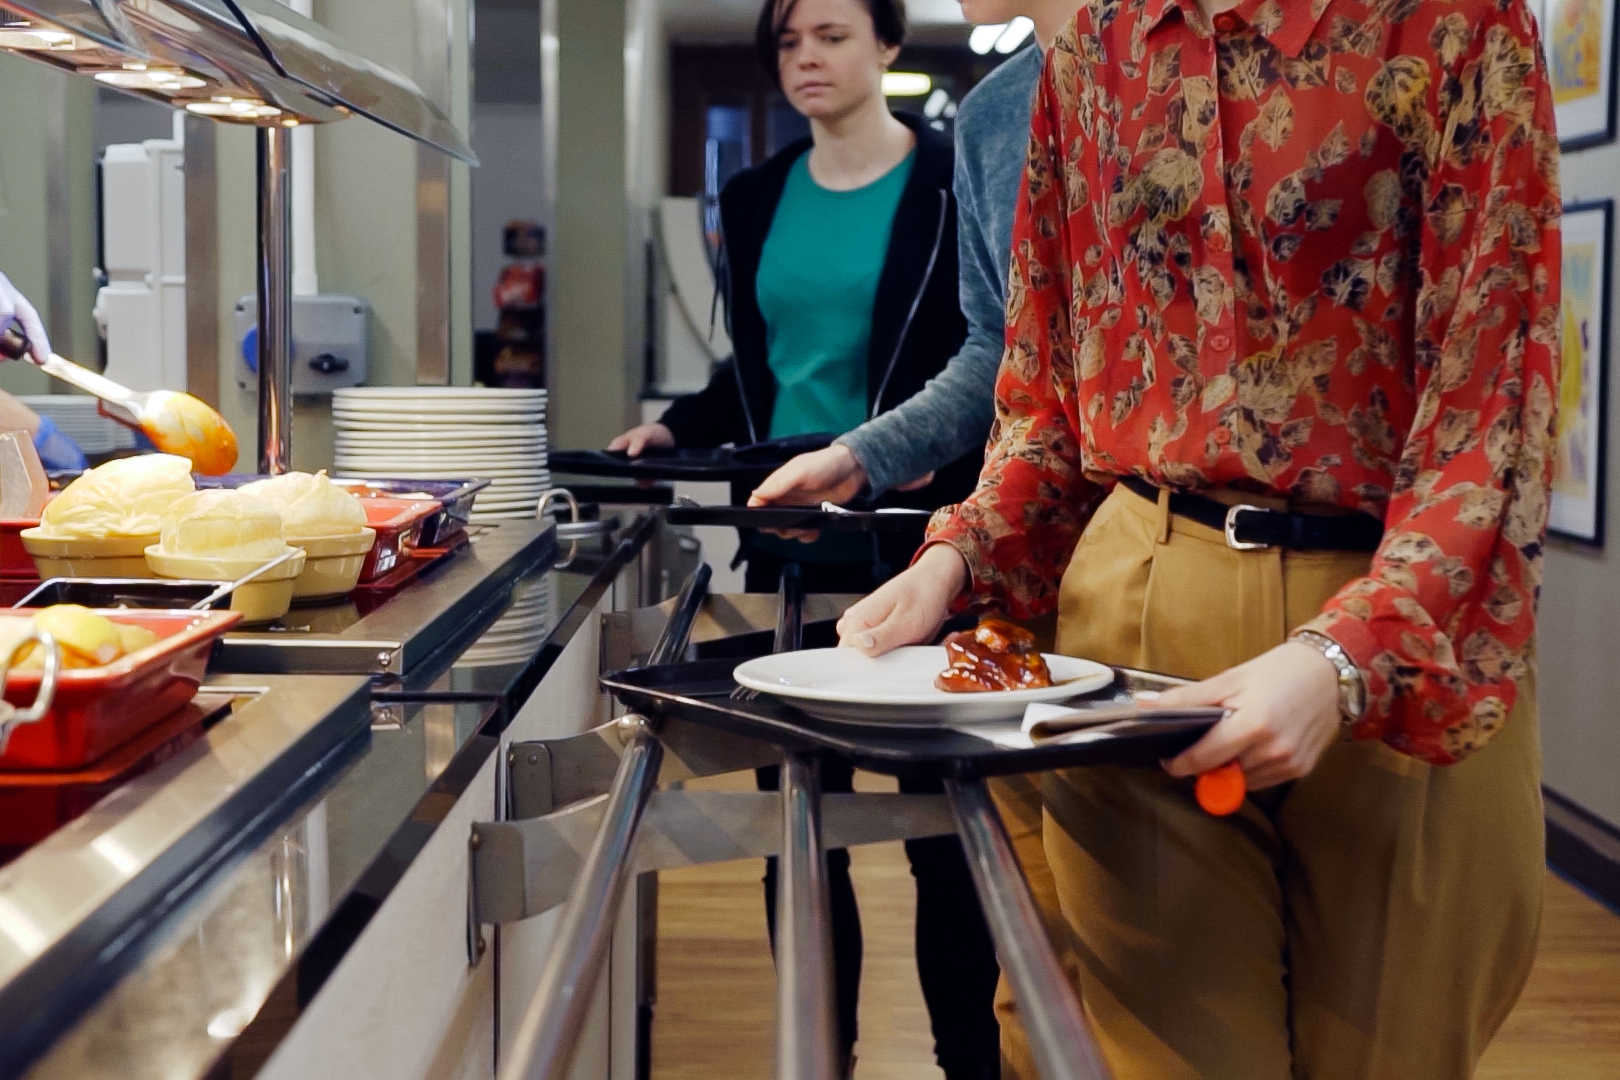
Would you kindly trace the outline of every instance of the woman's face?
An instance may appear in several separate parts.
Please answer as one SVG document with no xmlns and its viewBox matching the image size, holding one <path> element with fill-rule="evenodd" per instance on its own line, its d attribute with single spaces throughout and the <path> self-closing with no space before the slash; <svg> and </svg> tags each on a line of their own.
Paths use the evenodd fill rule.
<svg viewBox="0 0 1620 1080">
<path fill-rule="evenodd" d="M 1015 17 L 1028 14 L 1024 9 L 1028 6 L 1026 0 L 959 0 L 964 20 L 975 25 L 986 25 L 1010 23 Z"/>
<path fill-rule="evenodd" d="M 862 0 L 798 0 L 778 40 L 779 75 L 785 96 L 798 112 L 810 119 L 831 120 L 849 113 L 881 93 L 881 75 L 898 53 L 898 49 L 878 41 L 870 14 Z"/>
</svg>

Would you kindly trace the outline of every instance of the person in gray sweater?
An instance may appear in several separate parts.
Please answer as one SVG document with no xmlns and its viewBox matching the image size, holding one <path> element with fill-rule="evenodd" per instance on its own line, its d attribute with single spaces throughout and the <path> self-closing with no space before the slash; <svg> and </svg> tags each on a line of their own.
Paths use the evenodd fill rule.
<svg viewBox="0 0 1620 1080">
<path fill-rule="evenodd" d="M 1025 48 L 997 67 L 962 100 L 956 119 L 957 150 L 953 188 L 958 203 L 959 299 L 969 327 L 966 341 L 942 371 L 906 402 L 845 434 L 826 449 L 798 456 L 763 481 L 750 497 L 750 505 L 814 505 L 825 499 L 841 503 L 861 494 L 879 495 L 892 489 L 908 490 L 925 484 L 937 468 L 986 443 L 994 414 L 994 383 L 1004 348 L 1006 287 L 1012 226 L 1026 158 L 1030 111 L 1048 45 L 1080 4 L 1074 0 L 963 0 L 964 17 L 976 24 L 1003 23 L 1021 15 L 1034 21 L 1037 45 Z"/>
</svg>

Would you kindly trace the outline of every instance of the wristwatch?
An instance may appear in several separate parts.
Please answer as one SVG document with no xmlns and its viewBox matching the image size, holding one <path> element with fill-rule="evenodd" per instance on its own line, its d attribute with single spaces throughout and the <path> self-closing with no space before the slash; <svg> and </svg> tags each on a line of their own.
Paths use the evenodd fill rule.
<svg viewBox="0 0 1620 1080">
<path fill-rule="evenodd" d="M 1338 691 L 1338 705 L 1344 725 L 1348 726 L 1360 720 L 1366 709 L 1367 699 L 1366 683 L 1362 672 L 1338 642 L 1318 632 L 1309 630 L 1298 630 L 1290 638 L 1315 648 L 1333 665 L 1337 673 Z"/>
</svg>

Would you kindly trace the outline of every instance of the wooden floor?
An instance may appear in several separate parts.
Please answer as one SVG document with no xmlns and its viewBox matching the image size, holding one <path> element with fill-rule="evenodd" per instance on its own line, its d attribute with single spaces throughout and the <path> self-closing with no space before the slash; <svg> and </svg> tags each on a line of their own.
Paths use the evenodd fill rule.
<svg viewBox="0 0 1620 1080">
<path fill-rule="evenodd" d="M 654 1080 L 767 1080 L 771 1076 L 774 976 L 768 949 L 760 884 L 762 863 L 751 860 L 661 874 L 657 1015 L 653 1049 Z M 1620 919 L 1561 881 L 1549 876 L 1546 912 L 1537 964 L 1521 1002 L 1484 1058 L 1476 1080 L 1615 1080 L 1620 1077 Z M 852 852 L 853 876 L 863 916 L 866 956 L 861 1002 L 857 1080 L 939 1080 L 912 956 L 912 882 L 900 843 L 861 847 Z M 752 786 L 751 775 L 704 783 L 716 787 Z M 861 776 L 860 790 L 886 790 L 884 779 Z"/>
</svg>

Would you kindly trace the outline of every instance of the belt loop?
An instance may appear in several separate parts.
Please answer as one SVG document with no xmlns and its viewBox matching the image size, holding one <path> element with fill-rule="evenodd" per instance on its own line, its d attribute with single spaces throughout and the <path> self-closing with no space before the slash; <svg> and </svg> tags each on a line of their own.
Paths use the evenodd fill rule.
<svg viewBox="0 0 1620 1080">
<path fill-rule="evenodd" d="M 1167 488 L 1160 487 L 1157 504 L 1158 516 L 1156 535 L 1156 544 L 1168 544 L 1172 527 L 1172 516 L 1170 507 L 1171 491 Z"/>
</svg>

